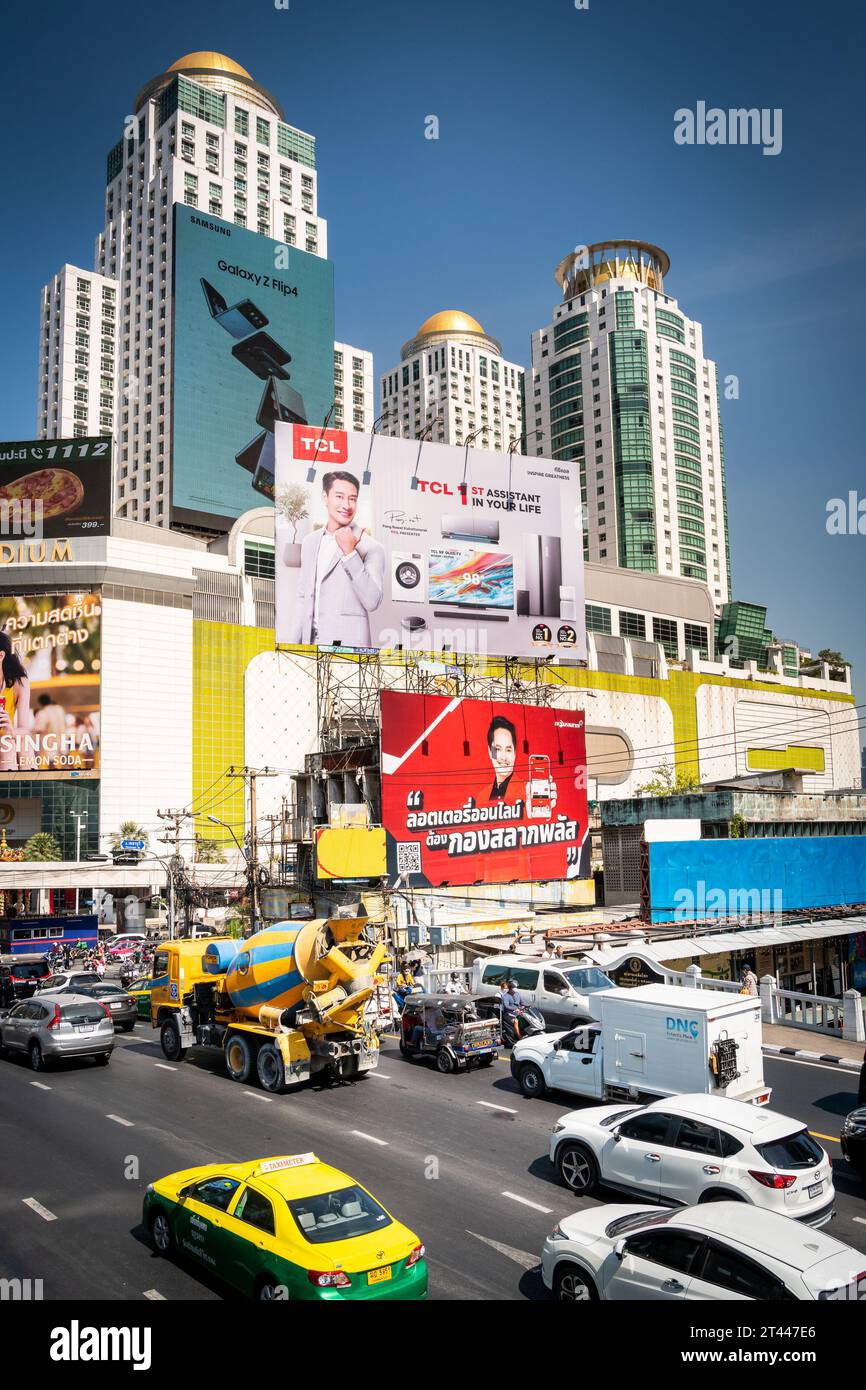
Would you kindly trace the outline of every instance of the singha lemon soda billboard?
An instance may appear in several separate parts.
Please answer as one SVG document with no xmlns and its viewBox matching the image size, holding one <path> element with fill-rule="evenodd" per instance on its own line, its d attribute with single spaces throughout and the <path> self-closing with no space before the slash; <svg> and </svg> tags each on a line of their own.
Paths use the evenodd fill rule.
<svg viewBox="0 0 866 1390">
<path fill-rule="evenodd" d="M 389 879 L 417 887 L 572 879 L 589 877 L 589 847 L 584 713 L 578 710 L 392 691 L 381 692 L 381 787 Z"/>
<path fill-rule="evenodd" d="M 2 699 L 0 703 L 0 780 L 40 777 L 99 776 L 100 753 L 101 593 L 74 593 L 0 597 L 0 659 L 2 663 Z"/>
<path fill-rule="evenodd" d="M 528 657 L 586 659 L 581 511 L 577 470 L 568 462 L 278 422 L 276 426 L 276 642 L 369 649 L 408 649 Z"/>
<path fill-rule="evenodd" d="M 323 423 L 332 405 L 334 393 L 333 265 L 330 261 L 177 203 L 174 209 L 172 389 L 172 522 L 225 530 L 246 510 L 274 500 L 274 426 L 277 421 Z"/>
</svg>

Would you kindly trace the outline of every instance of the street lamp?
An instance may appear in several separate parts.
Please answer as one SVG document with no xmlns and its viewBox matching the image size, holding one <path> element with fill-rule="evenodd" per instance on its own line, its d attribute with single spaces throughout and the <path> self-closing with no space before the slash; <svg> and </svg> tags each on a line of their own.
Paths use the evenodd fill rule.
<svg viewBox="0 0 866 1390">
<path fill-rule="evenodd" d="M 87 822 L 87 811 L 80 811 L 70 810 L 69 814 L 76 820 L 76 864 L 80 863 L 80 852 L 81 830 L 82 821 Z M 79 887 L 76 880 L 75 899 L 75 914 L 78 915 L 79 909 Z"/>
</svg>

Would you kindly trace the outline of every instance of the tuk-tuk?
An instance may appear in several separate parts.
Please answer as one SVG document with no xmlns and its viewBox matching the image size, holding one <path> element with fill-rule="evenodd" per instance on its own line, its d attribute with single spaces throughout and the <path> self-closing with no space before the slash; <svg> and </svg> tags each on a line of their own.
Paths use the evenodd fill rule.
<svg viewBox="0 0 866 1390">
<path fill-rule="evenodd" d="M 448 1074 L 476 1063 L 480 1066 L 488 1066 L 495 1060 L 501 1040 L 497 1020 L 480 1020 L 478 1016 L 475 997 L 469 993 L 456 995 L 413 993 L 404 1002 L 400 1023 L 400 1050 L 406 1058 L 434 1056 L 439 1071 Z"/>
</svg>

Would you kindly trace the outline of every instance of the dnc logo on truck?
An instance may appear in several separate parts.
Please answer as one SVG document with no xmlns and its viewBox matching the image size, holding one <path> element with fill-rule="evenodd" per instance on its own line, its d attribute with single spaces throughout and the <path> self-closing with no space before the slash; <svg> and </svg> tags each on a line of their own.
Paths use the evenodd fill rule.
<svg viewBox="0 0 866 1390">
<path fill-rule="evenodd" d="M 696 1040 L 699 1036 L 699 1024 L 696 1019 L 691 1020 L 678 1016 L 666 1016 L 666 1036 L 671 1039 L 680 1040 Z"/>
</svg>

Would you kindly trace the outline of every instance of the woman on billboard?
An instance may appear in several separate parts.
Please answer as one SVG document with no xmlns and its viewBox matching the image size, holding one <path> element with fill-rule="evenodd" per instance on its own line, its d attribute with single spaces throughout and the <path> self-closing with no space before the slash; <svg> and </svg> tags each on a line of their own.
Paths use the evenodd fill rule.
<svg viewBox="0 0 866 1390">
<path fill-rule="evenodd" d="M 13 650 L 12 643 L 7 633 L 0 631 L 0 660 L 2 700 L 0 700 L 0 771 L 15 771 L 32 765 L 32 760 L 19 756 L 16 733 L 26 733 L 32 729 L 33 717 L 30 705 L 30 687 L 26 669 Z"/>
</svg>

